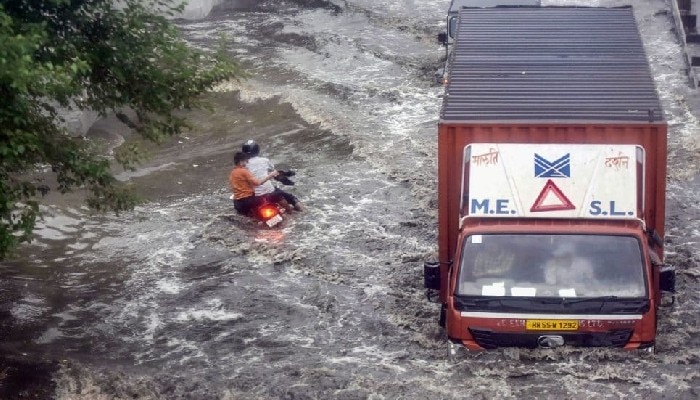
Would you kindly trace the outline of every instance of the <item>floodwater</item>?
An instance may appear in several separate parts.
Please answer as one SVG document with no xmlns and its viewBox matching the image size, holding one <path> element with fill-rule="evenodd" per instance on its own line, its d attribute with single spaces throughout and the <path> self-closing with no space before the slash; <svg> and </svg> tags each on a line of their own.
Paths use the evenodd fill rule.
<svg viewBox="0 0 700 400">
<path fill-rule="evenodd" d="M 700 266 L 700 192 L 697 93 L 689 88 L 669 9 L 664 0 L 634 1 L 635 12 L 670 126 L 667 261 L 679 267 L 679 292 L 676 306 L 662 314 L 656 355 L 600 349 L 506 350 L 478 354 L 455 364 L 445 362 L 446 344 L 437 322 L 439 306 L 428 301 L 422 288 L 422 262 L 436 253 L 436 125 L 443 89 L 432 84 L 433 71 L 440 65 L 443 49 L 435 43 L 450 1 L 293 0 L 289 1 L 240 1 L 221 4 L 206 20 L 180 24 L 193 46 L 214 47 L 223 34 L 230 48 L 253 74 L 249 80 L 222 85 L 210 98 L 214 111 L 191 113 L 194 130 L 159 149 L 151 148 L 152 158 L 139 171 L 119 173 L 120 179 L 131 181 L 149 202 L 124 215 L 93 216 L 74 202 L 54 199 L 33 243 L 0 270 L 3 352 L 30 358 L 61 360 L 53 377 L 57 399 L 141 398 L 146 399 L 226 399 L 567 398 L 697 398 L 700 394 Z M 259 140 L 266 155 L 298 172 L 290 191 L 298 195 L 308 210 L 291 216 L 280 230 L 263 230 L 233 213 L 225 185 L 233 151 L 249 136 Z M 545 5 L 623 5 L 623 1 L 551 1 Z"/>
</svg>

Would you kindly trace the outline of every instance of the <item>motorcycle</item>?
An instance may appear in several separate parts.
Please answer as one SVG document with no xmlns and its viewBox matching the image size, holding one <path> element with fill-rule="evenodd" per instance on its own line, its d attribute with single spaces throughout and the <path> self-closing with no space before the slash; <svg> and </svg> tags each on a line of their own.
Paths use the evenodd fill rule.
<svg viewBox="0 0 700 400">
<path fill-rule="evenodd" d="M 282 205 L 279 203 L 275 203 L 265 198 L 265 201 L 259 206 L 249 212 L 247 216 L 257 220 L 259 224 L 264 224 L 270 228 L 274 227 L 282 223 L 284 219 L 282 215 L 290 208 L 288 204 Z M 279 171 L 279 175 L 273 179 L 275 179 L 284 185 L 294 185 L 295 183 L 288 178 L 295 175 L 295 171 L 288 170 L 286 171 Z M 229 199 L 233 200 L 233 195 L 231 195 Z"/>
<path fill-rule="evenodd" d="M 266 200 L 261 205 L 245 214 L 240 214 L 258 221 L 258 224 L 265 224 L 266 226 L 271 228 L 280 224 L 284 219 L 281 215 L 286 212 L 285 208 L 275 203 L 270 202 Z M 230 194 L 229 199 L 233 201 L 234 196 Z"/>
<path fill-rule="evenodd" d="M 287 211 L 285 209 L 277 204 L 265 202 L 265 203 L 258 207 L 258 208 L 252 211 L 255 215 L 251 217 L 258 219 L 262 223 L 266 225 L 271 228 L 280 224 L 283 220 L 282 214 Z"/>
</svg>

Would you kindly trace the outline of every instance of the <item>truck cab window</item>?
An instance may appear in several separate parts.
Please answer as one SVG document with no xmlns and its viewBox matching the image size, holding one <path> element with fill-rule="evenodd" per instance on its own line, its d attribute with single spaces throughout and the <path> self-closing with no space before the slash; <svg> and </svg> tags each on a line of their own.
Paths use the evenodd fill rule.
<svg viewBox="0 0 700 400">
<path fill-rule="evenodd" d="M 493 235 L 472 235 L 465 241 L 460 265 L 457 295 L 478 296 L 572 297 L 590 297 L 611 296 L 638 298 L 646 295 L 645 275 L 639 243 L 634 237 L 581 235 L 518 235 L 497 234 Z"/>
</svg>

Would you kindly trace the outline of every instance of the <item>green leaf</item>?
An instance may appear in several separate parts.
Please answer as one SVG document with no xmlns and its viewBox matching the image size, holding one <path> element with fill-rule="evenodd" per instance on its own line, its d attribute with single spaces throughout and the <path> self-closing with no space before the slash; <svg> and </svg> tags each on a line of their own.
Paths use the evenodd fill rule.
<svg viewBox="0 0 700 400">
<path fill-rule="evenodd" d="M 135 120 L 123 119 L 143 138 L 156 142 L 181 133 L 187 124 L 173 113 L 199 104 L 201 95 L 221 81 L 245 77 L 238 64 L 226 55 L 225 44 L 216 54 L 208 54 L 187 45 L 177 28 L 163 16 L 154 12 L 156 3 L 172 11 L 182 10 L 184 3 L 165 0 L 123 0 L 117 9 L 111 0 L 33 0 L 0 2 L 0 260 L 19 244 L 30 239 L 38 213 L 38 188 L 47 188 L 30 177 L 38 165 L 49 165 L 57 183 L 51 189 L 64 192 L 83 187 L 90 195 L 86 202 L 94 209 L 120 211 L 128 209 L 138 201 L 131 188 L 121 186 L 112 175 L 110 162 L 91 152 L 87 141 L 68 136 L 55 106 L 77 105 L 105 114 L 126 109 L 135 110 L 138 116 Z M 118 149 L 117 162 L 131 168 L 143 155 L 137 148 Z"/>
</svg>

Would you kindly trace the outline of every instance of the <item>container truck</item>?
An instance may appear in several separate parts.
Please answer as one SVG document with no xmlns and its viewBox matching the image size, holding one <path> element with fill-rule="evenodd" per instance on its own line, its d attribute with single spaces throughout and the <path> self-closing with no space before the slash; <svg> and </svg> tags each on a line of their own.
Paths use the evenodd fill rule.
<svg viewBox="0 0 700 400">
<path fill-rule="evenodd" d="M 662 292 L 674 292 L 675 270 L 663 263 L 667 127 L 631 7 L 611 8 L 556 7 L 460 9 L 438 129 L 438 260 L 424 263 L 424 286 L 438 291 L 441 308 L 439 321 L 446 331 L 450 357 L 462 350 L 479 350 L 503 347 L 552 348 L 563 346 L 588 346 L 654 350 L 657 321 Z"/>
</svg>

